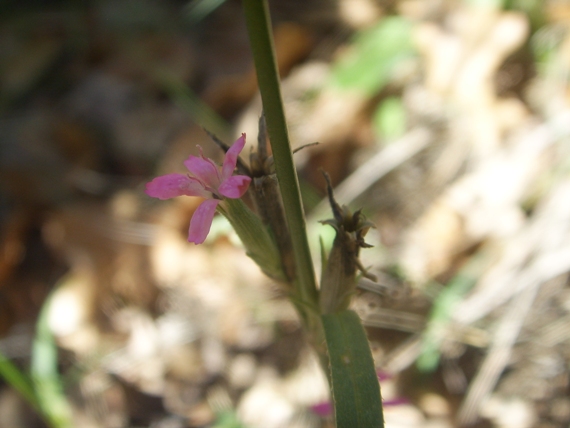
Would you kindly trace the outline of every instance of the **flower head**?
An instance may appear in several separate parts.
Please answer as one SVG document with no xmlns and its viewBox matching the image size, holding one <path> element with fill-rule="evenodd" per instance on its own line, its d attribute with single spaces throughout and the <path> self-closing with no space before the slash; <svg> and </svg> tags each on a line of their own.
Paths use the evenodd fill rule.
<svg viewBox="0 0 570 428">
<path fill-rule="evenodd" d="M 245 144 L 245 134 L 242 134 L 227 151 L 221 168 L 212 160 L 203 156 L 201 147 L 199 157 L 191 155 L 184 163 L 190 173 L 186 175 L 175 173 L 157 177 L 145 185 L 147 195 L 164 200 L 183 195 L 192 196 L 199 196 L 205 198 L 194 213 L 190 223 L 188 241 L 197 244 L 203 243 L 210 229 L 212 221 L 218 205 L 224 198 L 237 199 L 243 196 L 247 190 L 251 181 L 250 177 L 242 175 L 233 175 L 239 155 Z"/>
</svg>

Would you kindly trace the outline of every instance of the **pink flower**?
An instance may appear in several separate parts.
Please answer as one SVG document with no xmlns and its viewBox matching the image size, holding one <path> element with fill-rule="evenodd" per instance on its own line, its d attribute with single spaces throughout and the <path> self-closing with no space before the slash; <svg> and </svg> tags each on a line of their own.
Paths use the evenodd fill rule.
<svg viewBox="0 0 570 428">
<path fill-rule="evenodd" d="M 244 146 L 246 134 L 242 134 L 229 149 L 226 154 L 221 168 L 211 159 L 204 157 L 200 145 L 200 157 L 191 156 L 183 163 L 191 173 L 186 175 L 177 173 L 160 176 L 145 185 L 147 195 L 163 200 L 183 195 L 192 196 L 199 196 L 205 198 L 194 213 L 190 223 L 188 241 L 197 244 L 203 243 L 209 232 L 216 209 L 219 203 L 225 198 L 237 199 L 243 196 L 247 190 L 251 181 L 250 177 L 242 175 L 232 175 L 236 167 L 238 157 Z"/>
</svg>

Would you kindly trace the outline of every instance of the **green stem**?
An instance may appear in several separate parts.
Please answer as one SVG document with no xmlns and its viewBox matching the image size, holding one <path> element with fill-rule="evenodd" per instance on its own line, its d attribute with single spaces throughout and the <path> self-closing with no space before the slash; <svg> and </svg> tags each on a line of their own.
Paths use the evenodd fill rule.
<svg viewBox="0 0 570 428">
<path fill-rule="evenodd" d="M 314 270 L 307 237 L 305 221 L 298 180 L 293 160 L 279 84 L 279 77 L 276 62 L 268 9 L 267 0 L 243 0 L 246 22 L 256 70 L 275 166 L 277 178 L 279 183 L 287 221 L 291 237 L 296 266 L 297 284 L 297 297 L 312 308 L 316 308 L 318 299 Z"/>
</svg>

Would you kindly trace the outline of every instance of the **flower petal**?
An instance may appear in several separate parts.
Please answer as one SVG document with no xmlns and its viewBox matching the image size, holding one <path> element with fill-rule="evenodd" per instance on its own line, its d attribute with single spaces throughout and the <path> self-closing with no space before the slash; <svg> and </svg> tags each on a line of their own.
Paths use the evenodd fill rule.
<svg viewBox="0 0 570 428">
<path fill-rule="evenodd" d="M 210 159 L 203 156 L 198 157 L 191 155 L 184 163 L 188 170 L 207 187 L 213 190 L 217 189 L 221 181 L 222 181 L 219 174 L 219 167 Z"/>
<path fill-rule="evenodd" d="M 207 199 L 198 207 L 191 219 L 189 230 L 188 241 L 197 244 L 203 243 L 207 236 L 210 230 L 212 222 L 217 206 L 220 202 L 220 200 L 214 199 Z"/>
<path fill-rule="evenodd" d="M 229 198 L 235 199 L 239 198 L 243 196 L 247 190 L 251 181 L 250 177 L 242 175 L 235 175 L 237 176 L 232 176 L 222 182 L 217 191 L 223 196 Z"/>
<path fill-rule="evenodd" d="M 223 164 L 221 182 L 232 176 L 237 164 L 237 160 L 240 153 L 243 149 L 245 145 L 246 134 L 242 133 L 241 137 L 239 137 L 229 149 L 226 153 Z"/>
<path fill-rule="evenodd" d="M 183 195 L 194 196 L 211 197 L 211 194 L 207 192 L 199 181 L 191 177 L 181 174 L 174 173 L 161 176 L 155 178 L 146 184 L 146 194 L 152 197 L 158 198 L 163 200 Z"/>
</svg>

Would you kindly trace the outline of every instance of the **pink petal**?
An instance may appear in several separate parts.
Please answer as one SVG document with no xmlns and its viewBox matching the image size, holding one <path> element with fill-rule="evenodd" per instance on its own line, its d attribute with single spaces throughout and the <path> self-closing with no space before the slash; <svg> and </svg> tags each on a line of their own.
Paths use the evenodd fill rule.
<svg viewBox="0 0 570 428">
<path fill-rule="evenodd" d="M 387 407 L 390 406 L 398 406 L 408 404 L 410 404 L 410 400 L 407 399 L 403 397 L 398 397 L 396 398 L 382 401 L 383 406 Z"/>
<path fill-rule="evenodd" d="M 235 175 L 237 176 L 232 176 L 222 182 L 217 191 L 223 196 L 229 198 L 235 199 L 239 198 L 243 196 L 247 190 L 251 181 L 251 177 L 240 175 Z"/>
<path fill-rule="evenodd" d="M 200 205 L 194 213 L 191 220 L 189 230 L 188 241 L 197 244 L 203 243 L 209 233 L 214 215 L 216 211 L 216 207 L 221 201 L 216 199 L 208 199 L 203 202 Z"/>
<path fill-rule="evenodd" d="M 332 414 L 333 410 L 332 403 L 329 401 L 325 401 L 327 402 L 322 402 L 311 406 L 310 409 L 316 414 L 322 417 L 326 417 Z"/>
<path fill-rule="evenodd" d="M 207 192 L 199 181 L 186 175 L 174 173 L 161 176 L 155 178 L 146 184 L 146 194 L 152 197 L 158 198 L 162 200 L 184 195 L 191 196 L 211 197 L 210 193 Z"/>
<path fill-rule="evenodd" d="M 231 176 L 232 176 L 237 164 L 237 160 L 240 153 L 243 149 L 245 145 L 246 134 L 242 133 L 241 137 L 238 138 L 226 153 L 223 164 L 222 171 L 222 182 Z"/>
<path fill-rule="evenodd" d="M 197 178 L 207 187 L 214 190 L 218 187 L 221 181 L 219 173 L 219 167 L 210 159 L 203 156 L 198 157 L 191 155 L 184 163 L 184 164 L 192 174 Z"/>
</svg>

